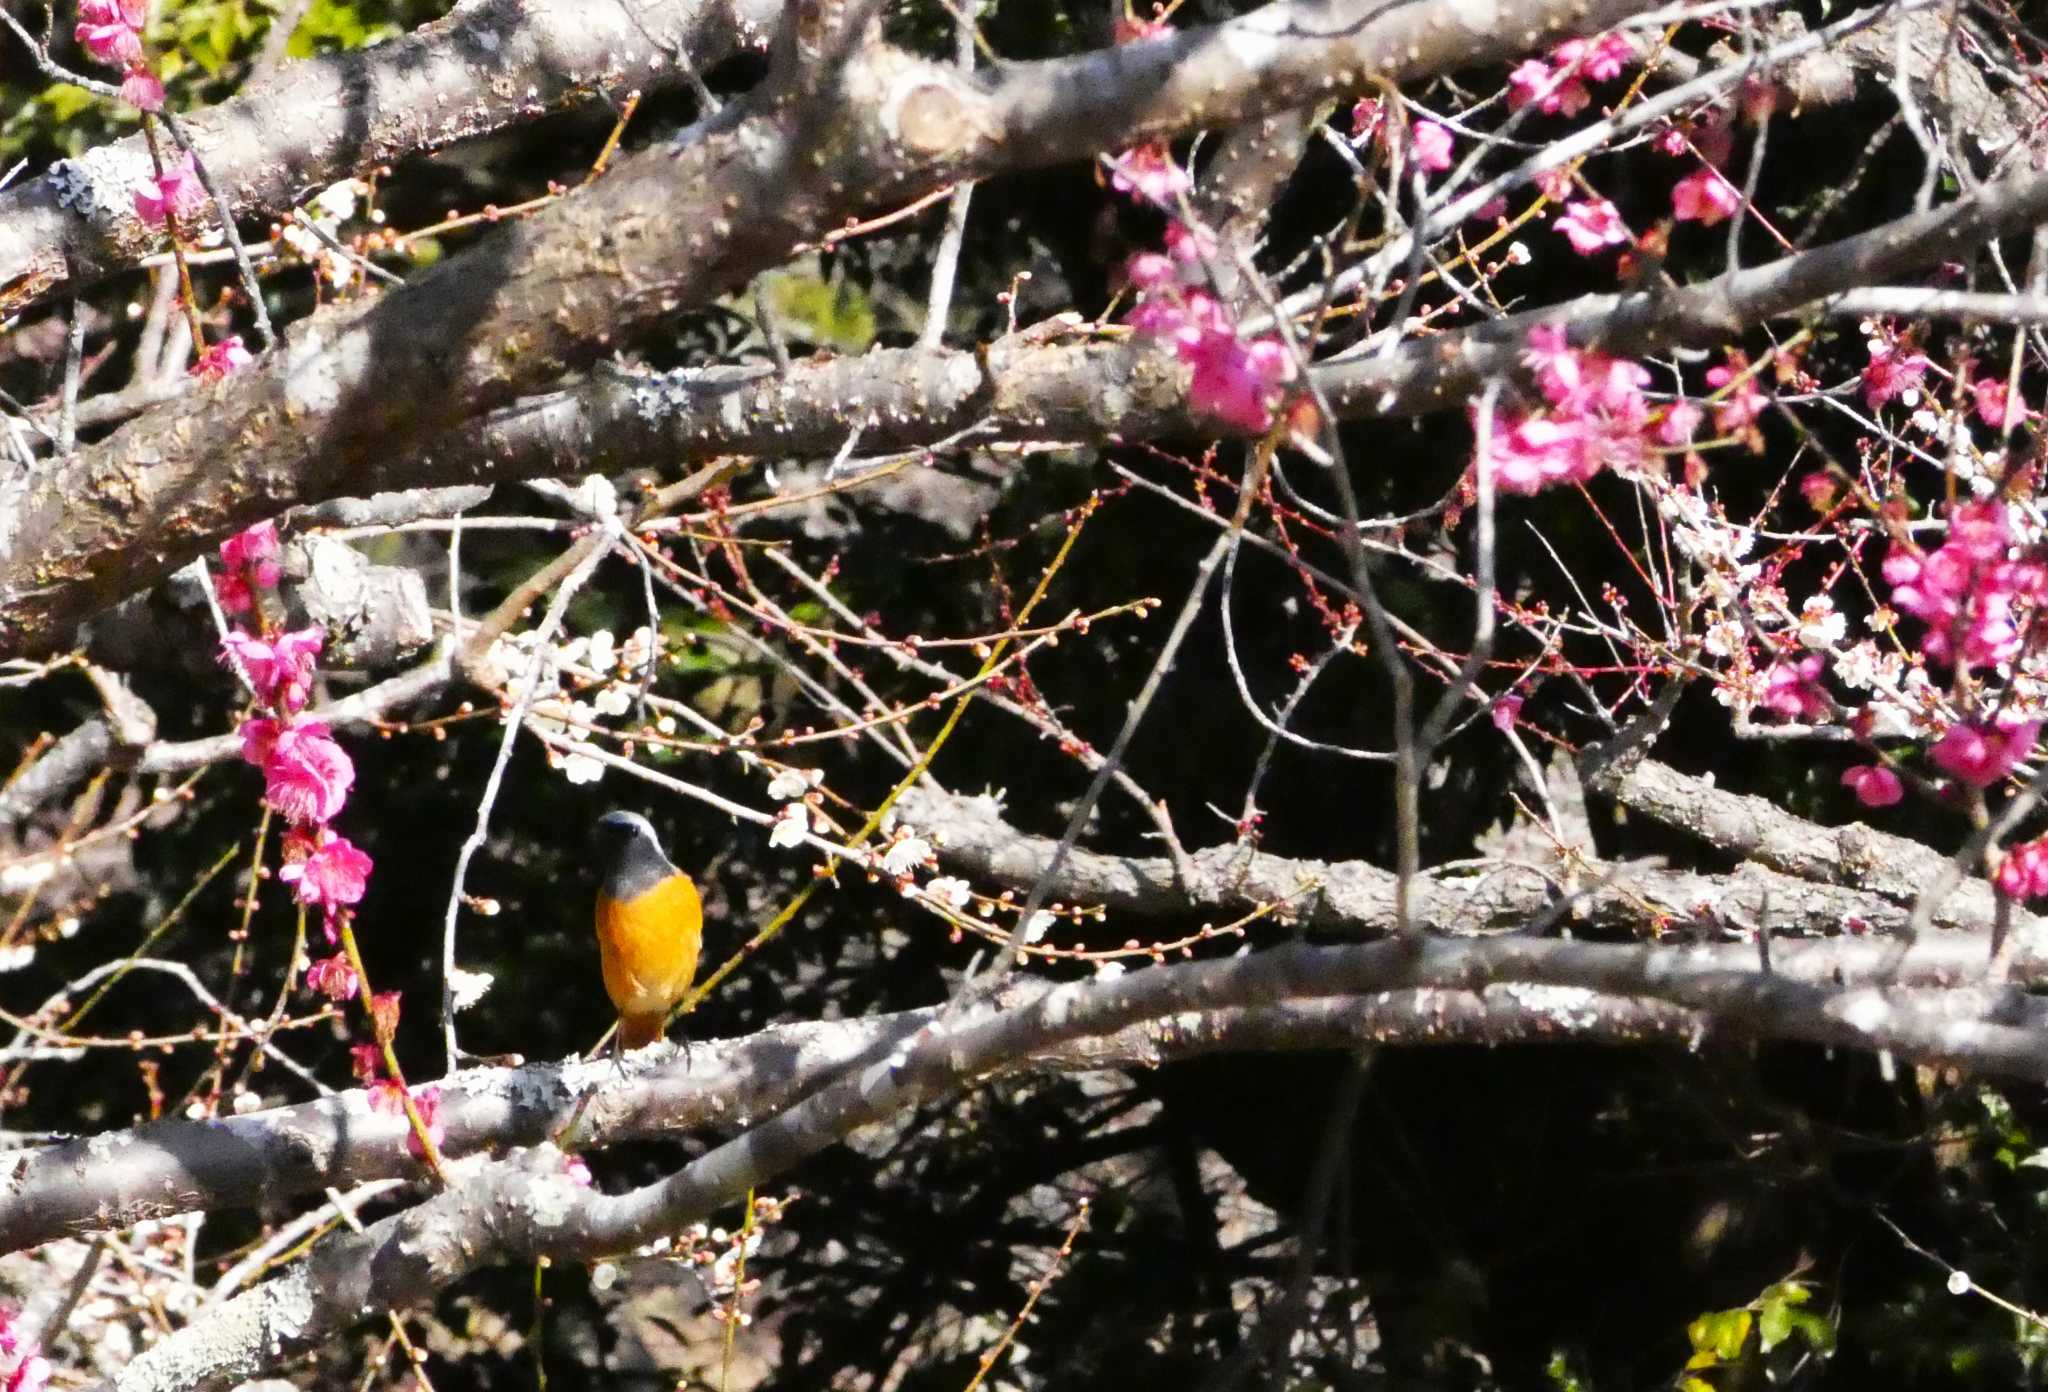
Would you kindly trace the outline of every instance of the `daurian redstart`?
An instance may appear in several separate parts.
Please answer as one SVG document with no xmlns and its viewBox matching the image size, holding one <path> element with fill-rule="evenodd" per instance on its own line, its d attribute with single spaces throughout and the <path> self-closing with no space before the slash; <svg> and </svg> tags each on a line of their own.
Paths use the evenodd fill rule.
<svg viewBox="0 0 2048 1392">
<path fill-rule="evenodd" d="M 595 832 L 602 856 L 603 875 L 596 900 L 595 921 L 605 988 L 619 1015 L 619 1041 L 624 1049 L 638 1048 L 661 1039 L 669 1012 L 680 1002 L 693 981 L 700 950 L 703 923 L 700 896 L 691 878 L 668 860 L 649 821 L 635 812 L 613 811 L 600 818 Z"/>
</svg>

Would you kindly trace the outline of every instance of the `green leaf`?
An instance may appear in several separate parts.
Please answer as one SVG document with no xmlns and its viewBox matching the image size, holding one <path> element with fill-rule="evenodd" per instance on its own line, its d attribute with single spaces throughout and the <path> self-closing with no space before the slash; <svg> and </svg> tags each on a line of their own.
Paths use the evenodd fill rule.
<svg viewBox="0 0 2048 1392">
<path fill-rule="evenodd" d="M 1545 1375 L 1555 1392 L 1591 1392 L 1589 1385 L 1574 1373 L 1565 1352 L 1561 1349 L 1553 1351 L 1545 1367 Z"/>
<path fill-rule="evenodd" d="M 1792 1326 L 1812 1349 L 1824 1355 L 1833 1353 L 1835 1344 L 1835 1328 L 1832 1322 L 1820 1315 L 1810 1312 L 1795 1312 L 1790 1317 Z"/>
<path fill-rule="evenodd" d="M 1688 1337 L 1698 1353 L 1711 1354 L 1717 1362 L 1731 1362 L 1739 1357 L 1746 1342 L 1754 1320 L 1753 1312 L 1745 1308 L 1702 1314 L 1688 1325 Z M 1711 1366 L 1689 1362 L 1688 1366 Z"/>
<path fill-rule="evenodd" d="M 1797 1312 L 1784 1300 L 1766 1299 L 1759 1314 L 1758 1325 L 1759 1345 L 1761 1352 L 1768 1353 L 1782 1343 L 1791 1335 L 1793 1328 L 1792 1316 Z"/>
</svg>

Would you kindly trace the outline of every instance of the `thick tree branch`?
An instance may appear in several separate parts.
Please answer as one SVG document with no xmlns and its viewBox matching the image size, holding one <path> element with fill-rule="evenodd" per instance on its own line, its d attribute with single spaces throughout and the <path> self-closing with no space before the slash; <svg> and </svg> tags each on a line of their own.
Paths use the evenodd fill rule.
<svg viewBox="0 0 2048 1392">
<path fill-rule="evenodd" d="M 70 1234 L 98 1231 L 172 1213 L 246 1206 L 254 1196 L 293 1196 L 383 1179 L 417 1177 L 405 1117 L 373 1111 L 360 1090 L 299 1105 L 206 1122 L 173 1120 L 15 1154 L 0 1203 L 0 1250 L 17 1250 Z M 741 1039 L 694 1043 L 687 1059 L 674 1050 L 632 1057 L 623 1072 L 608 1061 L 469 1070 L 443 1081 L 444 1152 L 452 1157 L 541 1145 L 578 1116 L 575 1144 L 582 1150 L 728 1124 L 730 1118 L 773 1114 L 879 1045 L 905 1041 L 935 1017 L 928 1009 L 847 1021 L 792 1023 Z M 1178 1015 L 1034 1053 L 1014 1067 L 1044 1073 L 1155 1066 L 1205 1053 L 1335 1048 L 1368 1043 L 1509 1043 L 1571 1038 L 1631 1043 L 1698 1040 L 1710 1023 L 1695 1011 L 1651 1001 L 1560 996 L 1543 988 L 1506 985 L 1473 991 L 1427 988 L 1352 999 Z"/>
<path fill-rule="evenodd" d="M 265 465 L 262 447 L 239 452 L 219 484 L 197 481 L 206 515 L 178 514 L 209 543 L 250 519 L 225 480 L 257 471 L 267 501 L 255 516 L 344 494 L 515 479 L 624 467 L 655 454 L 689 464 L 725 455 L 829 453 L 842 443 L 850 416 L 873 413 L 865 442 L 875 449 L 918 448 L 972 431 L 984 439 L 1152 438 L 1187 428 L 1182 372 L 1169 360 L 1127 341 L 1048 342 L 1026 333 L 999 342 L 986 353 L 892 350 L 796 366 L 787 376 L 745 367 L 635 377 L 607 370 L 570 389 L 520 400 L 417 449 L 367 452 L 350 474 L 282 471 Z M 1325 395 L 1344 416 L 1414 415 L 1461 402 L 1486 376 L 1518 370 L 1529 331 L 1537 323 L 1563 323 L 1577 339 L 1630 355 L 1725 341 L 1743 327 L 1777 315 L 1868 309 L 1862 285 L 1953 254 L 1958 245 L 2010 230 L 2048 212 L 2048 176 L 2026 176 L 1983 188 L 1950 206 L 1699 287 L 1629 296 L 1599 295 L 1410 343 L 1390 356 L 1322 364 L 1314 370 Z M 116 587 L 80 581 L 95 599 L 56 590 L 43 601 L 90 611 Z M 129 547 L 146 549 L 170 522 L 126 528 Z M 84 517 L 67 523 L 81 541 L 98 534 Z M 21 574 L 19 566 L 0 565 L 0 593 Z M 102 535 L 111 561 L 125 539 Z M 1985 307 L 1958 301 L 1956 313 L 1979 313 Z"/>
<path fill-rule="evenodd" d="M 575 95 L 662 89 L 685 81 L 678 53 L 702 68 L 761 40 L 780 8 L 768 0 L 467 0 L 446 17 L 386 45 L 286 65 L 225 103 L 180 117 L 197 150 L 239 215 L 281 215 L 314 190 L 410 154 L 436 149 L 544 115 Z M 161 231 L 144 226 L 134 212 L 132 193 L 152 173 L 147 149 L 139 135 L 101 147 L 0 195 L 0 313 L 10 313 L 126 268 L 162 247 Z"/>
<path fill-rule="evenodd" d="M 1946 857 L 1864 826 L 1828 828 L 1805 822 L 1759 799 L 1716 791 L 1660 765 L 1645 763 L 1618 790 L 1596 781 L 1594 789 L 1755 862 L 1726 875 L 1590 861 L 1541 868 L 1508 863 L 1451 877 L 1426 874 L 1414 888 L 1411 913 L 1434 932 L 1463 934 L 1524 927 L 1559 908 L 1566 879 L 1583 889 L 1570 922 L 1633 935 L 1730 930 L 1832 936 L 1850 930 L 1893 936 L 1905 934 L 1914 901 Z M 1076 851 L 1051 887 L 1057 897 L 1127 912 L 1236 918 L 1266 905 L 1286 904 L 1283 914 L 1318 932 L 1379 935 L 1394 931 L 1395 875 L 1371 863 L 1299 860 L 1228 845 L 1193 852 L 1194 879 L 1181 887 L 1169 860 Z M 948 868 L 1019 889 L 1035 884 L 1049 861 L 1054 841 L 1018 833 L 987 798 L 956 798 L 922 787 L 907 791 L 898 804 L 903 819 L 930 832 Z M 1995 916 L 1990 885 L 1973 879 L 1951 896 L 1935 919 L 1941 927 L 1971 934 L 1965 953 L 1936 969 L 1937 979 L 1982 966 Z M 2028 976 L 2048 968 L 2048 921 L 2014 907 Z"/>
<path fill-rule="evenodd" d="M 11 535 L 0 535 L 0 655 L 50 650 L 100 607 L 184 565 L 215 538 L 295 502 L 366 490 L 357 477 L 377 456 L 415 445 L 550 383 L 787 257 L 795 247 L 865 208 L 970 178 L 1029 168 L 1304 104 L 1382 76 L 1397 81 L 1517 53 L 1566 27 L 1601 28 L 1647 7 L 1643 0 L 1603 0 L 1566 7 L 1549 0 L 1371 6 L 1364 0 L 1283 0 L 1238 20 L 1072 59 L 1020 64 L 972 77 L 880 47 L 830 66 L 830 91 L 807 91 L 805 71 L 786 71 L 675 146 L 625 156 L 602 181 L 491 237 L 371 305 L 318 314 L 296 326 L 276 352 L 215 388 L 157 408 L 29 488 Z"/>
<path fill-rule="evenodd" d="M 1539 989 L 1527 997 L 1568 1032 L 1581 1011 L 1596 1015 L 1603 995 L 1641 999 L 1705 1014 L 1737 1036 L 1785 1038 L 1890 1051 L 1908 1059 L 1949 1061 L 2037 1080 L 2048 1078 L 2040 1014 L 2015 993 L 1947 991 L 1938 994 L 1809 983 L 1755 970 L 1754 955 L 1720 948 L 1643 948 L 1508 937 L 1476 941 L 1414 939 L 1332 948 L 1297 945 L 1232 959 L 1157 967 L 1111 979 L 1025 989 L 1029 998 L 942 1014 L 875 1050 L 793 1106 L 660 1181 L 620 1195 L 595 1194 L 571 1181 L 552 1145 L 521 1151 L 507 1159 L 464 1161 L 459 1185 L 400 1214 L 325 1244 L 299 1267 L 226 1303 L 139 1357 L 115 1383 L 122 1389 L 170 1389 L 225 1375 L 245 1376 L 306 1350 L 375 1312 L 410 1308 L 481 1265 L 546 1256 L 587 1259 L 630 1249 L 713 1212 L 868 1123 L 957 1090 L 1035 1054 L 1193 1013 L 1256 1010 L 1423 987 L 1478 992 L 1511 981 Z"/>
</svg>

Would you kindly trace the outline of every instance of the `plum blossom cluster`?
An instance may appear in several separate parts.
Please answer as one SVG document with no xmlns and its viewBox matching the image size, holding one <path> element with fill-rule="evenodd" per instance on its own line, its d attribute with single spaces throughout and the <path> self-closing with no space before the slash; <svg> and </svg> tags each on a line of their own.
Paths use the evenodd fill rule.
<svg viewBox="0 0 2048 1392">
<path fill-rule="evenodd" d="M 1743 204 L 1740 190 L 1723 172 L 1733 150 L 1733 130 L 1725 113 L 1715 107 L 1696 114 L 1689 126 L 1677 124 L 1667 127 L 1657 139 L 1657 147 L 1669 156 L 1697 159 L 1699 167 L 1679 180 L 1671 193 L 1672 213 L 1675 221 L 1694 221 L 1710 228 L 1737 214 Z"/>
<path fill-rule="evenodd" d="M 1194 370 L 1188 395 L 1195 408 L 1248 432 L 1262 432 L 1271 426 L 1284 384 L 1293 376 L 1293 363 L 1285 345 L 1272 336 L 1247 342 L 1239 335 L 1230 309 L 1201 287 L 1203 256 L 1213 250 L 1202 234 L 1177 222 L 1169 224 L 1165 238 L 1167 253 L 1139 253 L 1127 266 L 1128 279 L 1142 297 L 1129 316 L 1134 330 L 1170 345 L 1176 356 Z"/>
<path fill-rule="evenodd" d="M 2048 897 L 2048 836 L 2008 848 L 1997 872 L 1996 881 L 2000 889 L 2014 899 L 2035 899 Z"/>
<path fill-rule="evenodd" d="M 1246 342 L 1240 335 L 1228 307 L 1204 290 L 1191 287 L 1187 281 L 1200 275 L 1195 235 L 1176 226 L 1168 230 L 1169 254 L 1145 253 L 1133 258 L 1127 271 L 1131 282 L 1141 293 L 1141 300 L 1130 314 L 1133 328 L 1170 346 L 1178 358 L 1193 369 L 1188 398 L 1195 408 L 1240 429 L 1254 434 L 1270 428 L 1286 382 L 1295 374 L 1291 357 L 1282 341 L 1270 336 Z"/>
<path fill-rule="evenodd" d="M 1593 98 L 1587 82 L 1605 82 L 1621 75 L 1636 59 L 1635 49 L 1623 35 L 1611 32 L 1588 39 L 1571 39 L 1551 49 L 1547 59 L 1533 57 L 1525 60 L 1509 73 L 1508 103 L 1512 110 L 1532 106 L 1545 115 L 1575 116 L 1589 106 Z"/>
<path fill-rule="evenodd" d="M 1930 360 L 1886 326 L 1866 325 L 1869 334 L 1867 345 L 1869 360 L 1861 375 L 1862 394 L 1865 405 L 1873 411 L 1891 400 L 1900 399 L 1909 407 L 1917 404 L 1920 387 L 1931 365 Z"/>
<path fill-rule="evenodd" d="M 1996 499 L 1961 503 L 1951 511 L 1946 540 L 1931 554 L 1908 542 L 1892 545 L 1882 564 L 1882 575 L 1891 587 L 1891 604 L 1927 625 L 1920 646 L 1930 662 L 1969 669 L 2005 663 L 2019 653 L 2024 632 L 2048 597 L 2048 567 L 2037 559 L 2014 556 L 2018 542 L 2012 505 Z"/>
<path fill-rule="evenodd" d="M 148 20 L 149 0 L 79 0 L 77 25 L 73 33 L 77 41 L 95 61 L 122 69 L 121 97 L 140 110 L 151 112 L 161 110 L 165 98 L 163 84 L 148 62 L 142 35 Z"/>
<path fill-rule="evenodd" d="M 173 220 L 184 221 L 196 215 L 206 205 L 206 193 L 198 176 L 194 157 L 188 152 L 163 166 L 162 172 L 135 191 L 134 204 L 138 216 L 147 226 L 160 227 Z"/>
<path fill-rule="evenodd" d="M 1450 130 L 1439 122 L 1424 120 L 1414 123 L 1408 130 L 1407 153 L 1415 168 L 1427 173 L 1437 173 L 1449 170 L 1454 161 L 1454 139 Z M 1379 98 L 1363 98 L 1355 105 L 1352 112 L 1352 131 L 1354 139 L 1361 142 L 1371 142 L 1381 149 L 1390 148 L 1394 123 L 1388 119 L 1385 102 Z"/>
<path fill-rule="evenodd" d="M 792 849 L 802 846 L 814 830 L 821 835 L 831 829 L 816 808 L 824 776 L 820 770 L 786 767 L 775 773 L 767 788 L 768 796 L 783 803 L 770 826 L 769 845 L 779 849 Z"/>
<path fill-rule="evenodd" d="M 604 729 L 603 720 L 623 716 L 632 709 L 658 649 L 654 633 L 644 624 L 622 641 L 604 628 L 557 644 L 542 645 L 535 630 L 498 638 L 487 652 L 486 663 L 515 702 L 527 682 L 537 683 L 527 709 L 527 724 L 547 746 L 549 763 L 575 785 L 599 782 L 608 766 L 589 751 L 594 736 Z M 654 722 L 655 733 L 672 736 L 677 727 L 674 716 L 662 713 Z M 564 674 L 575 678 L 583 695 L 564 689 Z"/>
<path fill-rule="evenodd" d="M 1688 442 L 1699 418 L 1697 409 L 1682 402 L 1656 415 L 1644 394 L 1650 375 L 1639 363 L 1572 347 L 1562 326 L 1540 325 L 1531 331 L 1525 362 L 1531 370 L 1544 404 L 1543 409 L 1508 408 L 1491 423 L 1489 461 L 1498 485 L 1511 493 L 1532 494 L 1552 485 L 1586 482 L 1607 466 L 1630 472 L 1642 468 L 1654 444 L 1681 445 Z"/>
<path fill-rule="evenodd" d="M 22 1326 L 18 1310 L 0 1309 L 0 1368 L 4 1368 L 4 1376 L 0 1376 L 0 1392 L 42 1392 L 50 1380 L 52 1366 L 41 1354 L 39 1345 Z"/>
<path fill-rule="evenodd" d="M 1131 149 L 1110 162 L 1112 188 L 1169 212 L 1164 251 L 1135 255 L 1126 267 L 1128 281 L 1141 297 L 1129 316 L 1134 330 L 1169 345 L 1176 356 L 1193 370 L 1188 396 L 1194 408 L 1247 432 L 1263 432 L 1272 425 L 1285 383 L 1294 375 L 1293 360 L 1282 342 L 1274 336 L 1247 341 L 1239 334 L 1232 311 L 1204 287 L 1206 262 L 1217 250 L 1205 232 L 1180 220 L 1178 210 L 1189 187 L 1186 174 L 1162 144 Z"/>
<path fill-rule="evenodd" d="M 442 1095 L 437 1084 L 408 1089 L 385 1072 L 383 1051 L 377 1043 L 364 1043 L 351 1047 L 352 1067 L 357 1080 L 365 1086 L 371 1109 L 384 1115 L 403 1116 L 408 1094 L 431 1142 L 438 1148 L 445 1140 L 445 1120 L 438 1111 Z M 400 1012 L 400 991 L 376 993 L 370 1007 L 380 1033 L 386 1038 L 396 1027 Z M 407 1138 L 408 1151 L 417 1158 L 426 1158 L 426 1144 L 418 1130 L 409 1130 Z"/>
<path fill-rule="evenodd" d="M 263 771 L 266 804 L 287 823 L 279 880 L 291 886 L 298 904 L 322 910 L 322 924 L 331 945 L 338 940 L 338 927 L 364 895 L 372 859 L 329 825 L 343 808 L 355 777 L 354 765 L 324 722 L 303 718 L 324 636 L 318 628 L 254 635 L 237 626 L 222 639 L 223 658 L 244 676 L 264 712 L 247 717 L 238 730 L 243 759 Z M 217 582 L 224 608 L 239 615 L 255 607 L 257 594 L 277 584 L 279 545 L 274 525 L 265 522 L 231 538 L 220 547 L 221 574 Z M 314 965 L 308 980 L 330 997 L 347 1000 L 357 992 L 353 971 L 339 955 Z"/>
</svg>

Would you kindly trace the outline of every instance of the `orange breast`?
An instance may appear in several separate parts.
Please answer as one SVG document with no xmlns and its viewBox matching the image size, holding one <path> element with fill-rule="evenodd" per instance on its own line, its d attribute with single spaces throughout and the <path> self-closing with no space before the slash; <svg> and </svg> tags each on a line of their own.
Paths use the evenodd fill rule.
<svg viewBox="0 0 2048 1392">
<path fill-rule="evenodd" d="M 686 992 L 695 974 L 701 941 L 702 911 L 698 891 L 687 875 L 677 874 L 629 901 L 612 901 L 600 893 L 597 900 L 596 923 L 605 989 L 620 1015 L 635 1026 L 628 1032 L 646 1042 L 658 1034 L 661 1020 Z M 651 1035 L 645 1022 L 653 1016 Z"/>
</svg>

